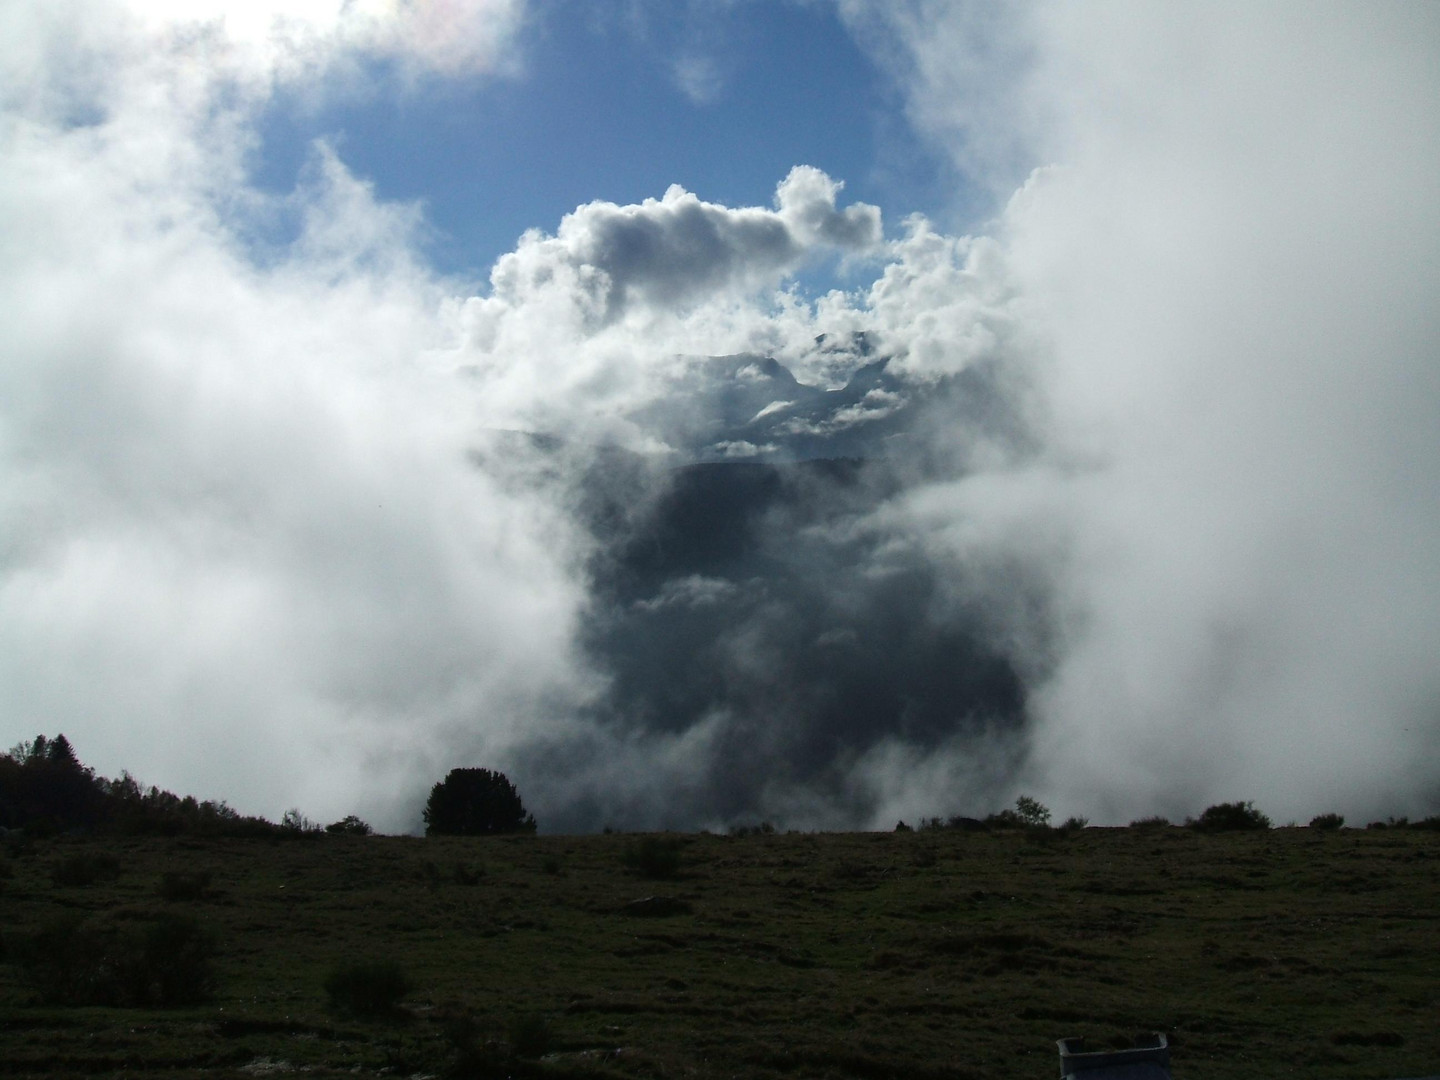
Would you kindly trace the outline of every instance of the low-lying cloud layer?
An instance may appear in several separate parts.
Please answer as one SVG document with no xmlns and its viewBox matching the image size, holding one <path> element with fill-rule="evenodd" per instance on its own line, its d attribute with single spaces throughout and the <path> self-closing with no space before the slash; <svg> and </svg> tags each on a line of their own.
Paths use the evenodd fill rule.
<svg viewBox="0 0 1440 1080">
<path fill-rule="evenodd" d="M 678 188 L 635 206 L 596 202 L 520 239 L 478 294 L 429 270 L 415 243 L 419 211 L 382 202 L 325 146 L 292 196 L 265 197 L 245 180 L 254 114 L 278 82 L 339 92 L 347 64 L 384 56 L 399 79 L 499 72 L 521 4 L 452 4 L 475 32 L 442 34 L 432 5 L 335 5 L 283 16 L 97 3 L 9 11 L 0 151 L 0 292 L 11 315 L 0 373 L 0 693 L 13 739 L 63 729 L 89 763 L 275 816 L 291 804 L 326 819 L 357 811 L 385 829 L 412 829 L 429 782 L 461 763 L 507 768 L 545 827 L 695 826 L 766 817 L 790 826 L 874 826 L 932 813 L 985 812 L 1025 791 L 1103 822 L 1253 797 L 1275 816 L 1435 812 L 1439 802 L 1440 476 L 1435 176 L 1440 174 L 1436 16 L 1427 8 L 1242 8 L 1230 14 L 1038 5 L 1000 15 L 949 4 L 838 5 L 907 91 L 915 120 L 985 184 L 1019 186 L 983 237 L 951 237 L 919 217 L 890 227 L 820 170 L 797 165 L 768 207 L 726 208 Z M 810 301 L 786 287 L 793 274 L 831 259 L 872 283 Z M 262 241 L 277 214 L 302 223 L 283 249 Z"/>
</svg>

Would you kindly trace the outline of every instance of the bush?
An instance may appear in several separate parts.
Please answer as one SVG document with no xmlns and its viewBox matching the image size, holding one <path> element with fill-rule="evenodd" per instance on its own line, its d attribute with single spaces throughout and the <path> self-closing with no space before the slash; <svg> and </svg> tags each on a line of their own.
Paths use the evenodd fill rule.
<svg viewBox="0 0 1440 1080">
<path fill-rule="evenodd" d="M 213 989 L 212 959 L 213 941 L 193 918 L 167 914 L 141 928 L 118 929 L 85 924 L 72 915 L 52 923 L 17 943 L 18 962 L 44 1002 L 55 1005 L 130 1007 L 170 1007 L 196 1004 L 207 999 Z"/>
<path fill-rule="evenodd" d="M 990 822 L 961 815 L 952 815 L 946 821 L 947 828 L 970 832 L 980 832 L 987 831 L 990 827 Z"/>
<path fill-rule="evenodd" d="M 1335 830 L 1341 828 L 1344 823 L 1344 817 L 1337 813 L 1325 813 L 1312 818 L 1309 823 L 1309 828 L 1320 830 Z"/>
<path fill-rule="evenodd" d="M 1017 798 L 1015 813 L 1022 824 L 1028 828 L 1037 829 L 1048 828 L 1051 818 L 1051 811 L 1036 799 L 1030 796 L 1022 795 Z"/>
<path fill-rule="evenodd" d="M 1060 827 L 1061 831 L 1070 832 L 1080 831 L 1088 827 L 1089 823 L 1089 819 L 1082 816 L 1071 816 L 1065 820 Z"/>
<path fill-rule="evenodd" d="M 321 826 L 311 821 L 297 808 L 292 808 L 284 813 L 280 825 L 280 835 L 293 837 L 297 836 L 310 837 L 316 836 L 322 832 Z"/>
<path fill-rule="evenodd" d="M 183 902 L 200 900 L 207 894 L 212 878 L 211 872 L 205 871 L 189 872 L 165 871 L 162 876 L 158 892 L 162 899 L 172 902 Z"/>
<path fill-rule="evenodd" d="M 325 827 L 325 831 L 330 834 L 361 836 L 367 836 L 372 835 L 373 831 L 372 827 L 355 815 L 350 815 Z"/>
<path fill-rule="evenodd" d="M 987 816 L 982 823 L 989 829 L 1021 829 L 1026 825 L 1014 809 L 1005 809 Z"/>
<path fill-rule="evenodd" d="M 1217 832 L 1262 830 L 1271 828 L 1271 820 L 1254 806 L 1252 801 L 1212 805 L 1205 810 L 1198 819 L 1188 820 L 1186 824 L 1202 832 Z"/>
<path fill-rule="evenodd" d="M 65 858 L 53 866 L 51 872 L 52 880 L 57 885 L 75 887 L 87 887 L 97 884 L 116 880 L 121 874 L 121 865 L 118 859 L 112 855 L 79 853 Z"/>
<path fill-rule="evenodd" d="M 1160 815 L 1151 816 L 1131 821 L 1129 827 L 1133 829 L 1146 830 L 1160 829 L 1170 827 L 1171 823 L 1168 819 Z"/>
<path fill-rule="evenodd" d="M 626 845 L 622 855 L 622 860 L 625 866 L 643 877 L 653 879 L 669 879 L 678 876 L 681 864 L 681 845 L 678 839 L 648 836 Z"/>
<path fill-rule="evenodd" d="M 1033 831 L 1042 831 L 1048 829 L 1051 818 L 1051 811 L 1033 797 L 1021 795 L 1017 800 L 1015 808 L 1002 810 L 987 816 L 982 823 L 976 823 L 985 828 L 996 829 L 1025 829 Z M 961 827 L 974 827 L 968 824 L 968 819 L 957 819 L 951 818 L 951 825 Z"/>
<path fill-rule="evenodd" d="M 397 962 L 389 960 L 373 960 L 339 964 L 333 968 L 325 980 L 324 986 L 331 1007 L 338 1012 L 361 1018 L 382 1018 L 397 1014 L 400 1001 L 411 991 L 411 983 Z"/>
<path fill-rule="evenodd" d="M 444 780 L 433 787 L 423 814 L 427 835 L 483 835 L 536 831 L 535 819 L 526 812 L 516 788 L 502 773 L 476 768 L 452 769 Z"/>
<path fill-rule="evenodd" d="M 213 989 L 213 976 L 210 963 L 214 950 L 212 940 L 195 919 L 179 915 L 165 915 L 152 924 L 145 934 L 143 945 L 143 962 L 144 996 L 153 1004 L 174 1006 L 193 1004 L 206 1000 Z"/>
<path fill-rule="evenodd" d="M 764 821 L 758 824 L 752 825 L 744 824 L 731 826 L 728 831 L 729 836 L 737 838 L 745 838 L 755 836 L 768 836 L 774 834 L 776 830 L 772 823 Z"/>
</svg>

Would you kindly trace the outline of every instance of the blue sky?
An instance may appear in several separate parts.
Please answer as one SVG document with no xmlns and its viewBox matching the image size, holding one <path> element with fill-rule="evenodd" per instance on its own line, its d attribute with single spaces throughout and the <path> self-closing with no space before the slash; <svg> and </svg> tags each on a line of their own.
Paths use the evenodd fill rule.
<svg viewBox="0 0 1440 1080">
<path fill-rule="evenodd" d="M 314 139 L 327 139 L 350 169 L 373 183 L 381 199 L 422 202 L 432 228 L 430 255 L 439 270 L 482 275 L 530 227 L 554 231 L 562 215 L 593 199 L 630 203 L 659 197 L 675 182 L 707 200 L 733 206 L 770 205 L 777 184 L 795 164 L 814 165 L 846 184 L 842 200 L 881 204 L 892 226 L 912 211 L 950 222 L 965 209 L 955 169 L 939 151 L 915 135 L 906 119 L 902 91 L 872 63 L 828 4 L 781 1 L 714 6 L 592 4 L 553 1 L 535 6 L 510 47 L 512 72 L 447 78 L 431 75 L 398 92 L 393 64 L 370 60 L 365 77 L 317 97 L 313 85 L 282 92 L 271 101 L 260 122 L 254 173 L 258 186 L 281 194 L 293 187 Z M 680 68 L 699 70 L 688 89 Z"/>
</svg>

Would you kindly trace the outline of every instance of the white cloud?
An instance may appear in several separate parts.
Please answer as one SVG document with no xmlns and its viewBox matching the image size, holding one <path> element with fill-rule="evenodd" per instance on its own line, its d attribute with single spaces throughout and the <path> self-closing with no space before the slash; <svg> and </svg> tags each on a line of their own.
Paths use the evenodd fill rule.
<svg viewBox="0 0 1440 1080">
<path fill-rule="evenodd" d="M 243 222 L 278 209 L 244 179 L 254 110 L 280 81 L 312 87 L 363 57 L 388 57 L 408 74 L 503 71 L 523 7 L 501 2 L 166 8 L 75 0 L 0 10 L 0 157 L 0 294 L 11 316 L 0 371 L 0 520 L 17 523 L 0 535 L 0 695 L 15 738 L 64 729 L 88 762 L 274 815 L 294 803 L 321 817 L 359 811 L 386 828 L 411 826 L 425 783 L 469 754 L 495 764 L 540 739 L 569 761 L 591 744 L 615 752 L 575 789 L 650 820 L 702 782 L 706 755 L 747 740 L 747 719 L 718 708 L 687 729 L 626 735 L 576 725 L 576 710 L 604 687 L 575 642 L 590 603 L 571 463 L 606 441 L 658 451 L 713 356 L 777 356 L 811 384 L 836 385 L 876 354 L 915 392 L 974 370 L 995 381 L 1030 442 L 979 453 L 969 398 L 925 429 L 944 448 L 965 439 L 970 473 L 910 491 L 845 526 L 875 554 L 866 582 L 923 558 L 957 608 L 976 612 L 1029 681 L 1037 726 L 1023 778 L 1007 738 L 987 757 L 967 738 L 925 753 L 896 736 L 869 741 L 844 789 L 881 819 L 957 809 L 933 803 L 962 782 L 988 794 L 1024 780 L 1064 814 L 1184 813 L 1217 798 L 1259 798 L 1279 818 L 1335 808 L 1354 815 L 1433 807 L 1440 690 L 1432 674 L 1440 558 L 1436 288 L 1436 17 L 1427 9 L 1235 9 L 1227 21 L 1205 13 L 1035 6 L 1004 15 L 940 4 L 841 5 L 906 81 L 917 119 L 998 190 L 1021 164 L 1042 163 L 987 237 L 946 237 L 917 217 L 887 242 L 877 207 L 839 204 L 840 183 L 805 165 L 781 179 L 772 207 L 724 207 L 678 188 L 637 205 L 591 202 L 499 260 L 485 296 L 461 296 L 417 255 L 418 209 L 384 204 L 324 146 L 286 204 L 304 223 L 298 241 L 255 261 Z M 806 302 L 784 284 L 807 260 L 839 257 L 875 267 L 874 284 Z M 855 821 L 853 806 L 777 777 L 763 804 L 793 824 Z M 645 602 L 672 611 L 728 603 L 725 581 L 684 576 Z M 569 449 L 538 464 L 496 428 L 556 433 Z M 829 422 L 879 422 L 903 403 L 880 388 Z M 786 668 L 745 643 L 787 637 L 737 626 L 733 663 Z M 730 438 L 709 449 L 741 460 L 771 448 Z M 840 651 L 860 637 L 818 626 L 804 634 Z M 644 790 L 600 792 L 640 770 Z M 536 787 L 559 801 L 568 787 L 550 776 Z"/>
<path fill-rule="evenodd" d="M 1440 634 L 1433 616 L 1440 573 L 1440 463 L 1429 436 L 1440 424 L 1436 306 L 1440 212 L 1428 193 L 1440 171 L 1440 79 L 1431 60 L 1440 37 L 1440 14 L 1426 6 L 1252 4 L 1182 9 L 1045 3 L 1002 12 L 919 2 L 902 6 L 843 4 L 851 17 L 885 29 L 917 115 L 973 175 L 1007 178 L 1022 164 L 1046 165 L 1013 200 L 1000 231 L 1009 282 L 1047 346 L 1030 352 L 1046 406 L 1050 474 L 1039 510 L 1071 538 L 1071 559 L 1056 580 L 1077 613 L 1055 674 L 1035 697 L 1034 779 L 1062 807 L 1109 818 L 1156 810 L 1182 815 L 1216 799 L 1255 798 L 1280 819 L 1336 808 L 1354 815 L 1435 809 L 1440 783 L 1432 764 L 1440 734 L 1440 688 L 1431 669 Z"/>
<path fill-rule="evenodd" d="M 523 0 L 286 0 L 282 3 L 219 0 L 128 0 L 121 8 L 150 32 L 172 41 L 202 41 L 207 49 L 222 49 L 227 58 L 284 78 L 302 75 L 329 64 L 339 55 L 353 53 L 397 59 L 416 68 L 451 75 L 494 70 L 511 62 L 507 52 L 524 13 Z"/>
<path fill-rule="evenodd" d="M 486 383 L 496 425 L 558 430 L 604 430 L 635 446 L 647 445 L 644 432 L 626 431 L 620 417 L 657 398 L 685 356 L 774 352 L 791 346 L 812 347 L 819 315 L 807 305 L 789 305 L 774 292 L 786 276 L 811 260 L 839 252 L 870 257 L 885 253 L 879 209 L 863 204 L 835 205 L 842 185 L 814 168 L 798 166 L 778 185 L 774 208 L 728 208 L 674 186 L 662 197 L 626 207 L 597 200 L 565 216 L 554 235 L 532 230 L 492 269 L 490 294 L 466 300 L 461 314 L 468 340 L 454 360 L 475 370 Z"/>
<path fill-rule="evenodd" d="M 554 237 L 535 231 L 526 234 L 516 251 L 499 259 L 492 273 L 493 304 L 513 309 L 544 302 L 543 296 L 561 296 L 574 311 L 572 322 L 577 331 L 591 330 L 623 316 L 631 306 L 681 310 L 717 292 L 750 293 L 775 283 L 807 258 L 828 247 L 865 253 L 874 250 L 882 239 L 879 209 L 861 203 L 839 210 L 835 200 L 842 185 L 813 167 L 797 166 L 777 187 L 775 208 L 730 208 L 707 202 L 673 184 L 662 199 L 626 206 L 600 201 L 586 204 L 564 218 Z"/>
<path fill-rule="evenodd" d="M 758 420 L 789 408 L 795 403 L 791 401 L 772 401 L 757 412 L 751 421 Z"/>
<path fill-rule="evenodd" d="M 810 347 L 825 314 L 774 291 L 787 272 L 824 253 L 884 255 L 878 209 L 836 204 L 840 183 L 802 166 L 782 180 L 773 208 L 725 208 L 677 189 L 638 206 L 590 203 L 565 219 L 554 236 L 532 233 L 496 267 L 491 294 L 466 300 L 425 266 L 413 242 L 423 223 L 415 207 L 385 204 L 324 145 L 283 207 L 248 186 L 243 165 L 256 109 L 279 80 L 315 80 L 353 57 L 382 52 L 437 71 L 497 64 L 518 4 L 462 4 L 454 11 L 485 23 L 460 49 L 432 37 L 440 5 L 234 9 L 79 3 L 5 10 L 19 48 L 7 51 L 0 226 L 7 238 L 0 289 L 11 318 L 0 379 L 0 507 L 10 527 L 0 548 L 0 684 L 14 739 L 63 729 L 90 764 L 274 815 L 297 803 L 319 818 L 359 811 L 386 829 L 409 827 L 426 783 L 461 756 L 503 765 L 512 746 L 556 732 L 598 685 L 575 646 L 574 623 L 588 602 L 582 568 L 588 541 L 571 513 L 567 475 L 499 463 L 518 451 L 485 446 L 484 430 L 510 420 L 580 438 L 662 397 L 683 355 Z M 253 259 L 245 222 L 285 209 L 302 222 L 295 242 Z M 839 322 L 859 318 L 838 294 L 825 302 Z M 642 423 L 626 421 L 635 446 L 655 442 Z"/>
<path fill-rule="evenodd" d="M 676 84 L 691 102 L 698 105 L 709 105 L 718 100 L 724 88 L 725 80 L 719 65 L 713 57 L 692 54 L 679 57 L 672 63 L 672 73 Z"/>
<path fill-rule="evenodd" d="M 775 452 L 778 448 L 775 444 L 755 444 L 747 440 L 728 440 L 719 442 L 707 449 L 712 452 L 717 453 L 721 458 L 732 459 L 754 458 L 762 454 Z"/>
<path fill-rule="evenodd" d="M 273 815 L 298 802 L 320 816 L 362 811 L 384 827 L 409 827 L 419 786 L 460 747 L 501 754 L 521 729 L 544 725 L 545 701 L 585 695 L 585 674 L 570 652 L 570 624 L 582 597 L 571 571 L 573 529 L 543 497 L 507 490 L 469 465 L 463 453 L 475 437 L 473 409 L 436 357 L 457 339 L 445 289 L 413 255 L 414 210 L 382 204 L 323 147 L 294 202 L 304 222 L 301 239 L 264 268 L 249 261 L 234 214 L 262 201 L 240 181 L 247 104 L 207 95 L 231 75 L 228 50 L 275 42 L 245 17 L 186 29 L 194 16 L 89 5 L 84 14 L 110 20 L 108 43 L 49 24 L 28 89 L 7 98 L 0 182 L 0 228 L 7 237 L 0 287 L 10 319 L 0 372 L 0 512 L 9 523 L 0 555 L 0 684 L 12 733 L 66 730 L 89 763 Z M 285 25 L 339 50 L 350 48 L 349 13 L 316 8 Z M 77 124 L 59 104 L 96 85 L 120 88 L 103 113 Z M 364 13 L 364 19 L 423 26 L 436 12 L 425 6 Z M 200 45 L 220 49 L 218 61 L 192 78 L 186 69 Z M 401 49 L 421 41 L 413 27 L 393 30 Z M 100 56 L 108 66 L 81 78 L 80 66 Z"/>
<path fill-rule="evenodd" d="M 383 828 L 409 828 L 426 783 L 459 758 L 503 765 L 517 746 L 550 737 L 571 746 L 593 737 L 572 718 L 603 684 L 579 651 L 574 628 L 587 607 L 586 546 L 566 469 L 514 462 L 520 447 L 485 429 L 521 428 L 565 435 L 576 458 L 610 437 L 636 449 L 665 449 L 665 425 L 699 355 L 779 354 L 810 378 L 844 380 L 862 357 L 824 344 L 869 328 L 925 377 L 961 368 L 990 345 L 983 334 L 955 348 L 924 344 L 965 313 L 941 283 L 954 278 L 973 293 L 967 310 L 987 309 L 993 284 L 971 244 L 937 236 L 918 220 L 898 242 L 885 242 L 877 207 L 839 204 L 840 182 L 802 165 L 780 181 L 772 207 L 727 208 L 676 188 L 641 205 L 586 204 L 497 263 L 487 295 L 466 298 L 428 269 L 414 242 L 425 226 L 417 207 L 381 203 L 330 147 L 318 146 L 297 190 L 279 201 L 249 187 L 244 165 L 258 108 L 280 81 L 309 88 L 358 57 L 388 54 L 414 70 L 496 65 L 518 5 L 464 5 L 462 13 L 495 18 L 458 54 L 425 38 L 438 7 L 314 6 L 279 18 L 264 8 L 137 8 L 81 3 L 5 14 L 29 48 L 8 52 L 0 223 L 7 237 L 0 289 L 12 319 L 0 379 L 0 508 L 11 523 L 0 552 L 0 684 L 14 739 L 63 729 L 91 764 L 273 815 L 294 804 L 321 818 L 359 811 Z M 891 265 L 872 292 L 834 293 L 812 306 L 779 289 L 807 260 L 840 256 Z M 297 239 L 256 259 L 246 223 L 285 211 L 301 223 Z M 701 606 L 729 595 L 698 577 L 658 596 L 654 604 Z M 775 447 L 731 438 L 709 451 L 742 460 Z M 628 755 L 670 754 L 662 740 L 628 746 Z M 536 788 L 559 800 L 567 789 L 550 778 Z M 872 400 L 855 417 L 890 406 Z"/>
</svg>

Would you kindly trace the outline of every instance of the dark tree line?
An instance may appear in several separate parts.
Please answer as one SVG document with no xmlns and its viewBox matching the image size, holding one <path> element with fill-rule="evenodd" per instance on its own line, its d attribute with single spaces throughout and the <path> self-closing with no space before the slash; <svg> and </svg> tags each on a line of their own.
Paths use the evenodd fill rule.
<svg viewBox="0 0 1440 1080">
<path fill-rule="evenodd" d="M 179 796 L 154 786 L 146 788 L 125 771 L 117 779 L 107 779 L 81 763 L 68 739 L 62 734 L 49 738 L 41 734 L 0 756 L 0 827 L 45 833 L 80 829 L 133 834 L 259 836 L 304 836 L 305 832 L 258 817 L 241 815 L 222 801 L 198 800 L 193 796 Z M 356 824 L 353 828 L 331 830 L 357 832 L 363 824 L 356 819 L 345 819 Z"/>
<path fill-rule="evenodd" d="M 62 733 L 52 740 L 41 734 L 31 742 L 22 743 L 0 759 L 0 825 L 12 828 L 30 825 L 47 824 L 60 828 L 93 826 L 103 815 L 106 790 L 93 771 L 81 764 L 68 740 Z"/>
<path fill-rule="evenodd" d="M 64 734 L 49 738 L 42 734 L 0 755 L 0 828 L 49 833 L 79 830 L 134 834 L 276 837 L 316 836 L 322 834 L 367 836 L 373 829 L 354 814 L 321 829 L 294 809 L 278 824 L 261 817 L 242 815 L 222 801 L 202 800 L 143 785 L 125 771 L 116 779 L 107 779 L 82 763 Z M 454 769 L 433 787 L 424 814 L 427 835 L 479 835 L 536 831 L 535 819 L 526 811 L 514 785 L 502 774 L 484 768 Z"/>
</svg>

